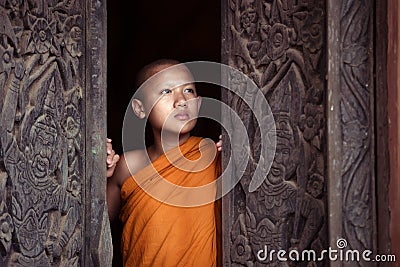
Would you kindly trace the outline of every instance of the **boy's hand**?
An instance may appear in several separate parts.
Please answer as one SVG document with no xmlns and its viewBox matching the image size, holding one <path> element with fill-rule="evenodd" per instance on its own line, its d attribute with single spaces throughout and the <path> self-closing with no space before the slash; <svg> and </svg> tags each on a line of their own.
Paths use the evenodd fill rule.
<svg viewBox="0 0 400 267">
<path fill-rule="evenodd" d="M 219 138 L 219 140 L 216 144 L 217 151 L 222 151 L 222 135 L 220 135 Z"/>
<path fill-rule="evenodd" d="M 107 138 L 107 163 L 107 178 L 111 177 L 113 174 L 115 170 L 116 164 L 119 160 L 120 159 L 119 155 L 115 153 L 115 152 L 112 148 L 111 139 Z"/>
</svg>

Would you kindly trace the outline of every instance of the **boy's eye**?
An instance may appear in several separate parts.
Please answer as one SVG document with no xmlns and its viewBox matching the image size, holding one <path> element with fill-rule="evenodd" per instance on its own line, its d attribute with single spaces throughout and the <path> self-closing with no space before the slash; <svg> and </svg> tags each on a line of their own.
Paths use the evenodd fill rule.
<svg viewBox="0 0 400 267">
<path fill-rule="evenodd" d="M 189 93 L 194 93 L 194 89 L 190 88 L 186 88 L 184 91 L 184 92 Z"/>
<path fill-rule="evenodd" d="M 161 94 L 168 94 L 172 92 L 170 89 L 163 89 L 161 92 Z"/>
</svg>

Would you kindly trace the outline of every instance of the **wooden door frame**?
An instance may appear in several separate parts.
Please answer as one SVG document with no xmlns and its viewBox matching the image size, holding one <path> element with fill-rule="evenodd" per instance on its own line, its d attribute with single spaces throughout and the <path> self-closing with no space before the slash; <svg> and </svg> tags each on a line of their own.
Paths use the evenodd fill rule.
<svg viewBox="0 0 400 267">
<path fill-rule="evenodd" d="M 397 262 L 392 266 L 400 266 L 400 231 L 399 227 L 400 217 L 400 211 L 398 207 L 400 196 L 400 154 L 399 150 L 400 146 L 400 92 L 400 55 L 399 51 L 400 45 L 400 36 L 399 32 L 400 26 L 400 16 L 399 18 L 400 6 L 397 0 L 388 0 L 387 7 L 387 24 L 388 30 L 387 34 L 388 38 L 387 43 L 387 89 L 388 103 L 387 107 L 388 113 L 388 134 L 389 160 L 386 166 L 390 172 L 390 178 L 388 191 L 382 192 L 378 192 L 388 197 L 388 209 L 390 224 L 388 228 L 390 241 L 392 253 L 397 256 Z"/>
<path fill-rule="evenodd" d="M 86 2 L 86 51 L 85 58 L 87 63 L 86 78 L 86 93 L 85 97 L 86 101 L 86 131 L 85 136 L 86 152 L 85 171 L 86 169 L 85 192 L 85 212 L 86 216 L 85 221 L 85 240 L 84 245 L 86 252 L 84 255 L 85 266 L 102 266 L 107 267 L 112 265 L 112 258 L 113 252 L 110 225 L 106 200 L 106 154 L 107 116 L 107 24 L 107 9 L 106 0 L 102 1 L 91 0 Z"/>
</svg>

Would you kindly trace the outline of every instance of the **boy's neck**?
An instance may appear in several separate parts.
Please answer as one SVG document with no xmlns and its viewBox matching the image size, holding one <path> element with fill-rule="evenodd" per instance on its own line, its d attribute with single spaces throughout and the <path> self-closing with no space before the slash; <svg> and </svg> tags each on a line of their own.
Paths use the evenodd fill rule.
<svg viewBox="0 0 400 267">
<path fill-rule="evenodd" d="M 177 138 L 175 133 L 171 136 L 167 135 L 169 134 L 164 134 L 162 138 L 161 139 L 161 134 L 155 133 L 154 134 L 154 142 L 147 150 L 149 157 L 152 162 L 160 156 L 170 150 L 176 147 L 177 147 L 183 143 L 190 137 L 190 133 L 183 134 L 181 135 Z"/>
</svg>

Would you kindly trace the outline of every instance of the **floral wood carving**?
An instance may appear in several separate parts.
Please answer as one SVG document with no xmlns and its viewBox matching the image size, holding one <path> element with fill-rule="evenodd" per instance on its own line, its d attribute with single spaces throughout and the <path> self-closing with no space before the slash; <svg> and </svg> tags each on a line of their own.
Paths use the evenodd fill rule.
<svg viewBox="0 0 400 267">
<path fill-rule="evenodd" d="M 373 106 L 370 99 L 374 96 L 371 88 L 373 87 L 370 68 L 372 64 L 371 54 L 372 38 L 371 31 L 373 15 L 372 1 L 343 1 L 341 8 L 340 22 L 341 40 L 340 79 L 340 119 L 342 139 L 342 177 L 343 225 L 342 235 L 348 240 L 350 248 L 361 251 L 374 249 L 374 216 L 372 208 L 374 204 L 374 182 L 373 161 L 371 155 L 374 149 L 371 145 L 373 129 Z M 360 266 L 366 266 L 371 263 L 359 263 Z"/>
</svg>

